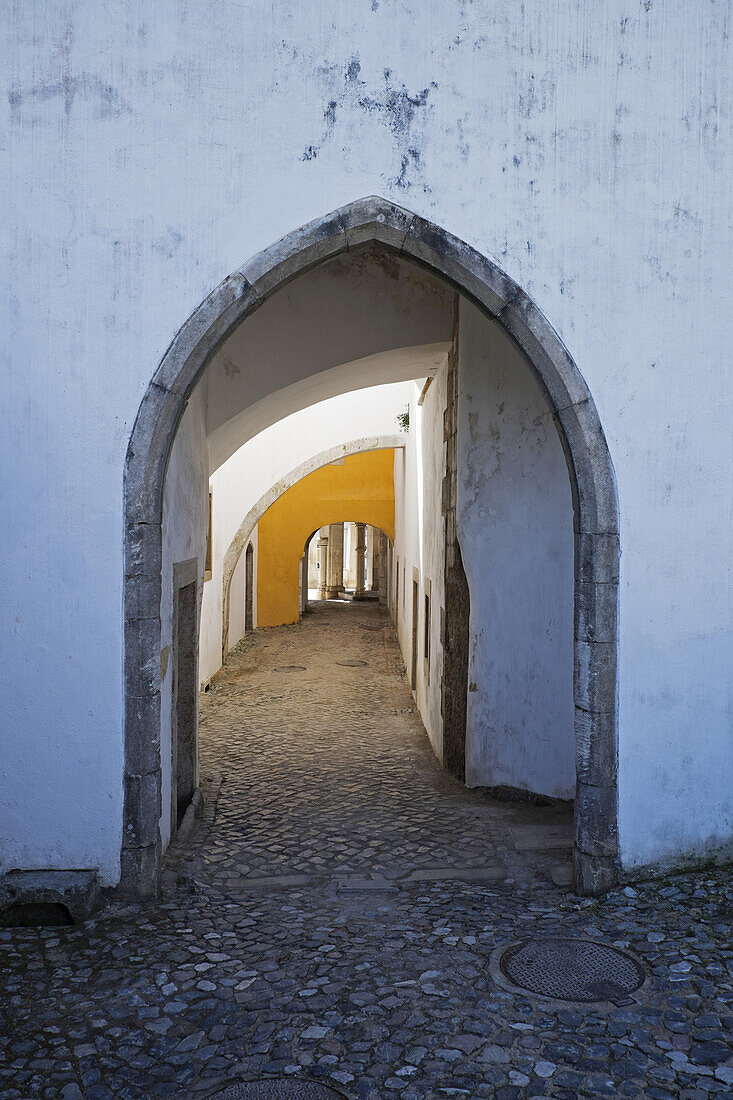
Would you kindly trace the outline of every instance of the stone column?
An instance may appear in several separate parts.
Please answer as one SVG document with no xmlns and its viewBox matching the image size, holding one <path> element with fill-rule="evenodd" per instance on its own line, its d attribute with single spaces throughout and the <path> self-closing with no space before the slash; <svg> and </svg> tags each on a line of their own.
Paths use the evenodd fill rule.
<svg viewBox="0 0 733 1100">
<path fill-rule="evenodd" d="M 366 525 L 366 540 L 365 563 L 365 588 L 368 592 L 372 590 L 372 584 L 374 561 L 374 528 L 370 525 Z"/>
<path fill-rule="evenodd" d="M 338 598 L 343 590 L 343 557 L 344 527 L 343 523 L 329 525 L 328 546 L 328 565 L 327 598 Z"/>
<path fill-rule="evenodd" d="M 371 526 L 370 530 L 371 536 L 371 557 L 372 565 L 371 588 L 371 592 L 379 592 L 381 585 L 381 545 L 382 533 L 377 529 Z"/>
<path fill-rule="evenodd" d="M 365 594 L 365 551 L 366 547 L 365 534 L 365 524 L 356 522 L 356 585 L 354 599 L 363 599 Z"/>
<path fill-rule="evenodd" d="M 317 544 L 318 552 L 319 576 L 319 584 L 318 593 L 319 599 L 325 599 L 327 595 L 328 546 L 329 539 L 322 532 L 328 528 L 324 528 L 319 532 L 319 536 Z"/>
</svg>

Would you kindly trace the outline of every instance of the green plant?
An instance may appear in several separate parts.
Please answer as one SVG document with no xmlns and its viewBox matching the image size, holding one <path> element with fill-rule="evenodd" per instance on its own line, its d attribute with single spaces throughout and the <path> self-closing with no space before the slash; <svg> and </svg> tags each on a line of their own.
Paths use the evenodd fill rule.
<svg viewBox="0 0 733 1100">
<path fill-rule="evenodd" d="M 409 407 L 406 411 L 397 415 L 396 421 L 402 431 L 409 431 L 410 416 Z"/>
</svg>

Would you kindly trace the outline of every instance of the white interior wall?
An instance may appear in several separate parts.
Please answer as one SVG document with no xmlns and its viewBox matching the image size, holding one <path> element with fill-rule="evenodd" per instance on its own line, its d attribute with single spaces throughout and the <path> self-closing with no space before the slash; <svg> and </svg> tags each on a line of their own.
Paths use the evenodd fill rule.
<svg viewBox="0 0 733 1100">
<path fill-rule="evenodd" d="M 317 591 L 319 585 L 320 577 L 318 566 L 318 531 L 310 540 L 308 551 L 308 584 L 309 592 Z"/>
<path fill-rule="evenodd" d="M 413 384 L 409 402 L 410 423 L 404 450 L 395 452 L 395 535 L 393 560 L 399 559 L 401 570 L 396 618 L 398 640 L 409 679 L 412 655 L 412 584 L 414 567 L 419 571 L 418 620 L 418 650 L 416 702 L 435 753 L 441 760 L 443 748 L 441 708 L 441 689 L 443 654 L 440 633 L 440 610 L 444 602 L 444 524 L 442 514 L 442 480 L 444 472 L 443 414 L 446 400 L 447 363 L 445 359 L 429 386 L 422 405 L 417 405 L 425 380 Z M 425 580 L 430 579 L 431 594 L 430 637 L 430 665 L 425 666 L 423 641 Z"/>
<path fill-rule="evenodd" d="M 563 450 L 546 400 L 532 372 L 503 329 L 462 298 L 460 306 L 457 530 L 470 591 L 469 680 L 466 738 L 466 781 L 469 786 L 508 786 L 562 798 L 573 797 L 575 781 L 573 660 L 574 539 L 571 487 Z"/>
<path fill-rule="evenodd" d="M 396 416 L 403 406 L 411 384 L 406 381 L 360 389 L 320 402 L 286 417 L 261 432 L 238 449 L 210 478 L 213 504 L 213 542 L 212 577 L 204 586 L 200 639 L 200 682 L 206 682 L 221 667 L 222 615 L 222 585 L 224 556 L 244 517 L 260 498 L 289 473 L 316 454 L 361 438 L 391 436 L 397 431 Z"/>
</svg>

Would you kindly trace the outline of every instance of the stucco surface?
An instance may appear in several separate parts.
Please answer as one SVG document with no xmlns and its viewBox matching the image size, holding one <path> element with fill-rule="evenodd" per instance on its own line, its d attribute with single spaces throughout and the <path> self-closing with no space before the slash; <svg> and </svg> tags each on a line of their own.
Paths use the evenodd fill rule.
<svg viewBox="0 0 733 1100">
<path fill-rule="evenodd" d="M 393 607 L 397 636 L 406 669 L 410 670 L 412 657 L 412 590 L 413 569 L 417 569 L 419 576 L 418 609 L 418 644 L 416 702 L 435 754 L 442 760 L 443 732 L 441 713 L 441 681 L 443 665 L 443 650 L 440 632 L 441 610 L 444 605 L 444 563 L 442 501 L 442 480 L 444 472 L 443 413 L 445 408 L 447 367 L 444 361 L 430 384 L 422 405 L 418 404 L 423 385 L 422 381 L 413 385 L 409 405 L 409 431 L 405 433 L 405 450 L 395 452 L 395 537 L 393 563 L 399 558 L 400 578 L 399 599 Z M 426 668 L 424 657 L 425 607 L 426 580 L 430 583 L 430 667 Z M 405 589 L 402 573 L 406 575 L 407 581 Z"/>
<path fill-rule="evenodd" d="M 508 786 L 561 798 L 572 798 L 575 791 L 575 739 L 573 693 L 573 623 L 574 547 L 571 484 L 563 450 L 548 404 L 524 359 L 501 328 L 481 315 L 471 304 L 461 300 L 459 336 L 459 401 L 457 527 L 471 597 L 466 745 L 466 780 L 469 786 Z"/>
<path fill-rule="evenodd" d="M 444 226 L 496 261 L 538 304 L 570 350 L 592 392 L 615 464 L 621 514 L 622 556 L 619 634 L 619 825 L 622 859 L 629 866 L 722 845 L 733 830 L 730 670 L 733 418 L 730 383 L 731 44 L 729 3 L 612 1 L 592 8 L 563 0 L 532 6 L 497 0 L 453 8 L 437 1 L 363 5 L 338 2 L 263 10 L 229 0 L 203 6 L 67 2 L 6 6 L 0 15 L 7 66 L 2 107 L 7 138 L 2 204 L 4 402 L 0 408 L 5 527 L 2 633 L 5 722 L 0 860 L 9 865 L 116 867 L 121 826 L 123 466 L 130 433 L 143 394 L 172 337 L 215 285 L 257 251 L 312 218 L 366 194 L 379 193 Z"/>
</svg>

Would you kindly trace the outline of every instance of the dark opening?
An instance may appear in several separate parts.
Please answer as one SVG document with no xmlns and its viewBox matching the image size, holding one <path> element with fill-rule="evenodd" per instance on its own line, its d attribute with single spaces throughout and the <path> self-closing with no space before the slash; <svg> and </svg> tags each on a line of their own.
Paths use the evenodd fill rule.
<svg viewBox="0 0 733 1100">
<path fill-rule="evenodd" d="M 426 593 L 424 597 L 424 658 L 426 665 L 426 673 L 429 669 L 430 653 L 430 596 Z"/>
<path fill-rule="evenodd" d="M 395 596 L 394 601 L 395 619 L 398 614 L 399 604 L 400 582 L 400 577 L 399 573 L 400 571 L 399 558 L 396 559 L 395 584 Z"/>
<path fill-rule="evenodd" d="M 465 778 L 465 750 L 467 711 L 470 605 L 470 595 L 459 546 L 456 540 L 449 548 L 445 581 L 445 612 L 444 616 L 442 702 L 443 724 L 443 763 L 447 770 L 460 779 Z"/>
<path fill-rule="evenodd" d="M 67 906 L 61 903 L 44 902 L 46 903 L 17 903 L 4 910 L 0 915 L 0 927 L 45 927 L 68 926 L 73 925 L 73 919 Z"/>
<path fill-rule="evenodd" d="M 245 633 L 250 633 L 253 629 L 253 548 L 251 543 L 249 543 L 246 550 L 245 561 Z"/>
<path fill-rule="evenodd" d="M 213 561 L 213 497 L 211 489 L 208 494 L 208 522 L 205 561 L 205 571 L 204 580 L 210 579 L 212 575 Z"/>
<path fill-rule="evenodd" d="M 178 589 L 176 596 L 176 617 L 174 641 L 175 649 L 175 665 L 172 752 L 172 824 L 173 832 L 179 826 L 194 793 L 196 777 L 197 725 L 196 647 L 197 643 L 197 604 L 196 581 Z"/>
</svg>

